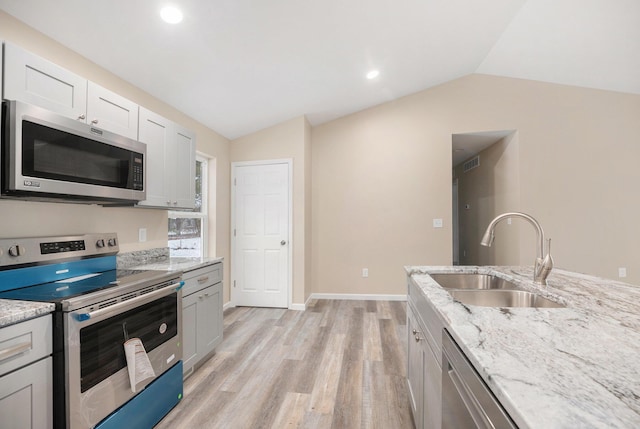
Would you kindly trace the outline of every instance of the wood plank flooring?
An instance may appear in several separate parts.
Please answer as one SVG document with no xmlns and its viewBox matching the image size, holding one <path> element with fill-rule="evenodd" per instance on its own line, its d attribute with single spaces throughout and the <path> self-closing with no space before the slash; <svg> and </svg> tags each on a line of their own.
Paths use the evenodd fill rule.
<svg viewBox="0 0 640 429">
<path fill-rule="evenodd" d="M 155 427 L 159 429 L 196 428 L 253 429 L 260 428 L 348 429 L 355 428 L 406 429 L 413 428 L 405 377 L 406 367 L 406 303 L 383 301 L 317 300 L 311 302 L 306 311 L 241 307 L 228 309 L 224 315 L 224 340 L 210 359 L 185 381 L 183 401 Z"/>
</svg>

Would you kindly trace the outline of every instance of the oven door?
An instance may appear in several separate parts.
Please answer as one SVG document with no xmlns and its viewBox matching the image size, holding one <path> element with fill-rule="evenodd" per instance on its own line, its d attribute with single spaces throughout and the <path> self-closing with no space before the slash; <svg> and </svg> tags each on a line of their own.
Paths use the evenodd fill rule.
<svg viewBox="0 0 640 429">
<path fill-rule="evenodd" d="M 141 143 L 56 114 L 38 107 L 16 101 L 3 102 L 3 126 L 5 130 L 2 146 L 3 169 L 2 194 L 19 196 L 71 198 L 112 201 L 137 201 L 146 199 L 144 177 L 146 145 Z"/>
<path fill-rule="evenodd" d="M 182 359 L 182 294 L 180 283 L 175 283 L 149 293 L 90 312 L 82 309 L 65 314 L 65 352 L 67 427 L 72 429 L 92 427 L 136 395 L 147 385 Z M 133 392 L 128 373 L 123 343 L 132 337 L 141 339 L 156 376 L 147 379 L 135 385 L 137 394 Z"/>
</svg>

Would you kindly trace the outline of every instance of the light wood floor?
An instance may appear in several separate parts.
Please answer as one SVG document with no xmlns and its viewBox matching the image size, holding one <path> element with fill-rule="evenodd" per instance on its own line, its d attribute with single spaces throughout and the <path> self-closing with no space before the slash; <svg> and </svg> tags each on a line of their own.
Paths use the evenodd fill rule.
<svg viewBox="0 0 640 429">
<path fill-rule="evenodd" d="M 226 310 L 224 317 L 224 340 L 210 360 L 185 381 L 183 401 L 156 426 L 160 429 L 193 428 L 223 428 L 228 429 L 281 428 L 333 428 L 340 429 L 363 428 L 398 429 L 413 428 L 405 379 L 406 365 L 406 306 L 405 302 L 317 300 L 311 303 L 306 311 L 239 307 Z"/>
</svg>

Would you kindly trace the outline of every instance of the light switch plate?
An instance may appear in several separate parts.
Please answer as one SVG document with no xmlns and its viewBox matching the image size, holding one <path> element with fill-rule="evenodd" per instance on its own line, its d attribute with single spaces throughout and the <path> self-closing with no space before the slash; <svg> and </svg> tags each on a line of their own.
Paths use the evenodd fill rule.
<svg viewBox="0 0 640 429">
<path fill-rule="evenodd" d="M 443 220 L 441 219 L 433 219 L 433 227 L 436 228 L 442 228 L 443 226 Z"/>
</svg>

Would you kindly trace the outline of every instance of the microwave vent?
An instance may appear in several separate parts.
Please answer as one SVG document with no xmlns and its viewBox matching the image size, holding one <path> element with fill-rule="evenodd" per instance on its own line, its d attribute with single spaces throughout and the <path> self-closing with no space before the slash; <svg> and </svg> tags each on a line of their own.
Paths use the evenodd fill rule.
<svg viewBox="0 0 640 429">
<path fill-rule="evenodd" d="M 471 170 L 480 166 L 480 156 L 478 155 L 473 158 L 465 162 L 463 166 L 463 172 L 466 173 Z"/>
</svg>

